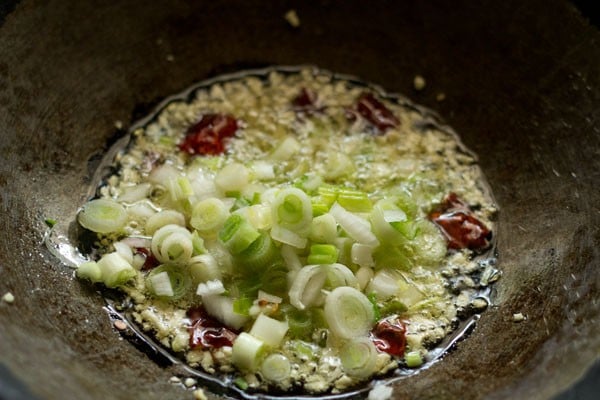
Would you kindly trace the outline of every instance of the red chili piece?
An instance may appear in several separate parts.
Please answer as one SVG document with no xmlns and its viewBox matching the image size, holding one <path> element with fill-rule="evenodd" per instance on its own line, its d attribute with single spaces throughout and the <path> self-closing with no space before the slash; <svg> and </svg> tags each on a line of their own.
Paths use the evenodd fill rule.
<svg viewBox="0 0 600 400">
<path fill-rule="evenodd" d="M 226 139 L 232 137 L 235 133 L 238 127 L 237 122 L 232 116 L 219 114 L 206 114 L 195 124 L 188 129 L 185 139 L 179 145 L 180 150 L 192 155 L 196 154 L 205 155 L 217 155 L 224 153 Z"/>
<path fill-rule="evenodd" d="M 299 93 L 292 101 L 292 105 L 295 110 L 300 111 L 312 111 L 316 110 L 317 94 L 313 91 L 306 88 L 302 88 Z"/>
<path fill-rule="evenodd" d="M 452 249 L 459 249 L 468 248 L 472 250 L 482 249 L 488 247 L 491 236 L 491 231 L 480 221 L 474 216 L 469 206 L 457 197 L 456 193 L 450 193 L 441 205 L 439 209 L 430 213 L 429 217 L 434 223 L 438 225 L 448 242 L 448 247 Z"/>
<path fill-rule="evenodd" d="M 136 246 L 135 251 L 136 254 L 144 256 L 145 258 L 144 264 L 142 265 L 141 269 L 145 271 L 145 270 L 149 270 L 154 268 L 161 264 L 160 263 L 152 253 L 149 249 L 142 247 L 137 247 Z"/>
<path fill-rule="evenodd" d="M 226 346 L 232 346 L 237 334 L 233 331 L 226 327 L 218 321 L 208 316 L 205 310 L 201 307 L 196 307 L 188 310 L 187 314 L 191 321 L 191 325 L 188 329 L 190 336 L 189 344 L 192 349 L 199 347 L 204 349 L 219 348 Z"/>
<path fill-rule="evenodd" d="M 397 318 L 388 318 L 378 322 L 371 333 L 371 339 L 378 350 L 399 357 L 403 356 L 406 348 L 406 328 L 403 322 Z"/>
<path fill-rule="evenodd" d="M 377 99 L 375 97 L 372 93 L 366 92 L 359 97 L 356 107 L 358 112 L 382 133 L 383 133 L 390 128 L 397 127 L 400 123 L 396 116 L 382 103 Z"/>
</svg>

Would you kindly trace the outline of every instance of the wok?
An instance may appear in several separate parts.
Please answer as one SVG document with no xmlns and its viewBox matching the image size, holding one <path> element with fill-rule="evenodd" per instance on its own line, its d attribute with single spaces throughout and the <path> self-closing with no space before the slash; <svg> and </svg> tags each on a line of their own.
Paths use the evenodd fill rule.
<svg viewBox="0 0 600 400">
<path fill-rule="evenodd" d="M 47 217 L 70 222 L 84 200 L 100 155 L 138 118 L 145 115 L 164 97 L 218 73 L 268 65 L 314 64 L 329 70 L 356 75 L 438 111 L 476 153 L 501 208 L 497 233 L 500 268 L 504 271 L 493 295 L 493 304 L 467 339 L 459 343 L 440 363 L 394 385 L 394 399 L 551 399 L 581 378 L 600 356 L 599 286 L 600 238 L 600 35 L 570 3 L 563 1 L 444 2 L 377 2 L 209 1 L 25 1 L 3 3 L 0 25 L 0 295 L 10 291 L 16 296 L 13 304 L 0 302 L 0 397 L 52 399 L 191 399 L 191 393 L 168 381 L 179 367 L 154 361 L 152 355 L 119 336 L 103 308 L 103 298 L 88 285 L 72 279 L 72 273 L 43 246 Z M 292 28 L 282 16 L 294 7 L 302 25 Z M 424 91 L 415 92 L 411 80 L 418 73 L 428 81 Z M 514 323 L 512 315 L 521 312 L 527 319 Z M 442 91 L 447 96 L 443 102 L 435 99 Z"/>
</svg>

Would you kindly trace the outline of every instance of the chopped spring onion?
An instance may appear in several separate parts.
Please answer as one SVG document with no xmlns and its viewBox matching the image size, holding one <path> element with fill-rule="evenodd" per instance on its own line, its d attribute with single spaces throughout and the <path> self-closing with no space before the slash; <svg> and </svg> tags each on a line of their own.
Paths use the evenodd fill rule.
<svg viewBox="0 0 600 400">
<path fill-rule="evenodd" d="M 327 295 L 324 308 L 325 316 L 327 322 L 330 330 L 335 336 L 342 338 L 353 338 L 366 336 L 374 323 L 374 314 L 371 302 L 364 294 L 355 288 L 342 286 L 336 288 Z"/>
<path fill-rule="evenodd" d="M 327 276 L 326 272 L 318 265 L 312 265 L 310 266 L 306 266 L 299 270 L 289 291 L 290 304 L 300 310 L 302 310 L 318 303 L 321 296 L 322 296 L 321 291 L 326 280 Z"/>
<path fill-rule="evenodd" d="M 301 249 L 305 248 L 308 241 L 306 238 L 299 235 L 295 232 L 291 230 L 282 227 L 278 225 L 274 225 L 271 230 L 271 237 L 276 241 L 296 248 Z"/>
<path fill-rule="evenodd" d="M 191 253 L 195 256 L 197 255 L 206 254 L 207 250 L 204 244 L 204 240 L 198 233 L 195 229 L 192 233 L 192 239 L 193 253 Z"/>
<path fill-rule="evenodd" d="M 338 258 L 338 249 L 334 245 L 328 244 L 315 244 L 310 246 L 310 252 L 307 259 L 308 264 L 332 264 L 336 262 Z"/>
<path fill-rule="evenodd" d="M 300 150 L 301 146 L 297 140 L 290 136 L 288 136 L 281 142 L 277 146 L 273 151 L 270 156 L 271 159 L 275 161 L 285 161 L 289 160 L 292 156 Z"/>
<path fill-rule="evenodd" d="M 176 265 L 168 264 L 164 264 L 151 270 L 146 277 L 145 283 L 149 291 L 155 296 L 162 298 L 173 300 L 179 299 L 189 292 L 192 282 L 187 270 Z"/>
<path fill-rule="evenodd" d="M 296 247 L 285 244 L 281 246 L 281 254 L 286 266 L 290 271 L 294 271 L 299 270 L 304 266 L 299 256 L 296 252 Z"/>
<path fill-rule="evenodd" d="M 272 163 L 260 160 L 255 162 L 251 165 L 251 169 L 256 179 L 261 180 L 270 180 L 275 178 L 274 167 Z"/>
<path fill-rule="evenodd" d="M 345 188 L 339 190 L 337 197 L 337 202 L 343 207 L 347 210 L 351 212 L 369 212 L 373 207 L 371 202 L 366 193 L 358 190 L 354 190 Z"/>
<path fill-rule="evenodd" d="M 210 295 L 202 297 L 202 303 L 208 314 L 220 321 L 226 326 L 235 329 L 240 329 L 248 321 L 248 317 L 234 312 L 233 299 L 224 295 Z"/>
<path fill-rule="evenodd" d="M 316 217 L 312 219 L 309 237 L 312 241 L 320 243 L 333 243 L 333 242 L 337 236 L 337 224 L 334 217 L 330 214 L 326 213 Z"/>
<path fill-rule="evenodd" d="M 158 297 L 173 297 L 174 294 L 169 275 L 166 271 L 162 271 L 162 272 L 150 275 L 147 279 L 149 285 L 152 289 L 153 294 Z"/>
<path fill-rule="evenodd" d="M 358 282 L 355 276 L 351 270 L 343 264 L 338 263 L 326 264 L 320 267 L 325 270 L 327 275 L 327 288 L 333 288 L 341 286 L 347 286 L 355 288 L 359 288 Z"/>
<path fill-rule="evenodd" d="M 284 314 L 285 314 L 289 329 L 289 335 L 293 338 L 306 338 L 310 336 L 314 330 L 314 326 L 312 316 L 311 309 L 298 310 L 298 309 L 291 307 L 290 306 L 288 310 L 286 307 Z"/>
<path fill-rule="evenodd" d="M 260 301 L 264 301 L 270 303 L 279 304 L 281 303 L 283 299 L 281 297 L 273 295 L 264 291 L 260 290 L 258 292 L 258 300 Z"/>
<path fill-rule="evenodd" d="M 103 199 L 95 199 L 90 201 L 84 205 L 78 215 L 78 222 L 85 228 L 94 232 L 101 233 L 108 233 L 120 231 L 125 225 L 128 217 L 125 208 L 120 204 L 110 199 Z"/>
<path fill-rule="evenodd" d="M 88 279 L 94 283 L 102 281 L 102 274 L 100 269 L 96 262 L 92 261 L 88 261 L 83 263 L 79 265 L 76 271 L 77 277 L 83 279 Z"/>
<path fill-rule="evenodd" d="M 222 282 L 216 279 L 199 284 L 196 291 L 196 294 L 201 296 L 214 295 L 218 295 L 224 293 L 225 289 Z"/>
<path fill-rule="evenodd" d="M 162 227 L 154 233 L 151 246 L 152 252 L 157 259 L 164 263 L 183 263 L 189 261 L 193 253 L 192 235 L 187 229 L 178 225 L 171 224 Z"/>
<path fill-rule="evenodd" d="M 368 221 L 346 210 L 340 205 L 338 203 L 334 203 L 330 210 L 331 215 L 335 218 L 337 222 L 348 234 L 351 237 L 358 242 L 364 244 L 369 245 L 374 247 L 379 245 L 379 242 L 375 235 L 371 232 L 371 227 Z"/>
<path fill-rule="evenodd" d="M 249 333 L 253 336 L 263 341 L 267 345 L 273 348 L 279 347 L 288 330 L 288 323 L 285 321 L 279 321 L 263 314 L 260 314 L 255 321 Z"/>
<path fill-rule="evenodd" d="M 267 230 L 272 227 L 272 216 L 271 209 L 269 206 L 262 204 L 256 204 L 245 208 L 246 212 L 245 215 L 248 220 L 254 227 L 258 229 Z"/>
<path fill-rule="evenodd" d="M 148 180 L 152 183 L 166 187 L 169 181 L 176 179 L 181 175 L 179 170 L 173 165 L 168 163 L 165 163 L 153 169 L 149 175 Z"/>
<path fill-rule="evenodd" d="M 167 186 L 169 192 L 173 201 L 177 201 L 184 200 L 188 198 L 194 194 L 194 192 L 191 184 L 187 177 L 179 176 L 175 178 L 168 181 Z"/>
<path fill-rule="evenodd" d="M 411 368 L 415 368 L 420 366 L 423 364 L 423 360 L 420 353 L 417 351 L 410 351 L 405 354 L 404 359 L 407 367 Z"/>
<path fill-rule="evenodd" d="M 154 214 L 150 217 L 148 219 L 145 226 L 145 231 L 147 235 L 152 235 L 159 229 L 164 226 L 173 224 L 185 227 L 185 219 L 184 215 L 177 211 L 173 210 L 163 210 L 159 212 Z"/>
<path fill-rule="evenodd" d="M 275 198 L 272 206 L 273 218 L 274 223 L 287 229 L 292 230 L 299 234 L 308 229 L 312 220 L 312 207 L 310 199 L 301 189 L 291 187 L 280 191 Z"/>
<path fill-rule="evenodd" d="M 237 163 L 231 163 L 219 171 L 215 178 L 215 184 L 224 192 L 231 192 L 236 191 L 241 192 L 245 188 L 249 181 L 249 170 L 244 165 Z"/>
<path fill-rule="evenodd" d="M 372 226 L 373 231 L 377 238 L 381 240 L 383 243 L 396 244 L 402 243 L 406 241 L 404 237 L 394 228 L 386 218 L 386 210 L 382 209 L 381 205 L 377 204 L 373 209 L 370 214 L 370 219 Z"/>
<path fill-rule="evenodd" d="M 339 354 L 343 369 L 348 375 L 358 379 L 368 378 L 375 370 L 377 362 L 377 351 L 372 341 L 365 337 L 345 341 L 339 349 Z"/>
<path fill-rule="evenodd" d="M 121 241 L 113 243 L 114 250 L 129 263 L 132 264 L 133 262 L 133 252 L 130 246 L 125 243 Z"/>
<path fill-rule="evenodd" d="M 118 253 L 114 252 L 103 255 L 97 263 L 101 273 L 102 281 L 107 287 L 112 288 L 124 285 L 124 284 L 137 275 L 137 271 L 122 257 Z"/>
<path fill-rule="evenodd" d="M 250 316 L 250 310 L 253 304 L 253 300 L 247 297 L 241 297 L 236 299 L 233 302 L 233 309 L 234 313 L 245 316 Z"/>
<path fill-rule="evenodd" d="M 261 232 L 259 237 L 255 240 L 244 250 L 235 256 L 236 264 L 242 267 L 255 271 L 259 271 L 264 268 L 264 266 L 272 263 L 279 254 L 278 250 L 271 238 L 269 234 L 265 232 Z"/>
<path fill-rule="evenodd" d="M 266 357 L 262 364 L 261 369 L 262 375 L 267 381 L 276 382 L 280 382 L 290 377 L 291 369 L 291 365 L 289 359 L 282 354 L 274 353 Z"/>
<path fill-rule="evenodd" d="M 190 221 L 190 225 L 205 236 L 207 235 L 216 236 L 216 234 L 223 225 L 229 214 L 227 207 L 222 201 L 216 198 L 209 198 L 198 202 L 194 205 Z"/>
<path fill-rule="evenodd" d="M 351 250 L 351 254 L 352 262 L 362 267 L 374 267 L 375 265 L 372 254 L 374 250 L 372 246 L 365 245 L 360 243 L 353 243 Z"/>
<path fill-rule="evenodd" d="M 252 372 L 257 370 L 260 365 L 261 358 L 265 350 L 265 345 L 263 341 L 243 331 L 234 341 L 232 349 L 232 361 L 239 369 Z"/>
<path fill-rule="evenodd" d="M 281 262 L 276 261 L 269 266 L 261 273 L 260 280 L 261 284 L 260 285 L 262 289 L 270 293 L 272 293 L 278 296 L 285 296 L 288 285 L 288 268 Z"/>
<path fill-rule="evenodd" d="M 190 274 L 194 283 L 206 282 L 212 280 L 220 280 L 222 276 L 221 270 L 215 258 L 209 254 L 204 254 L 192 257 L 189 261 Z"/>
<path fill-rule="evenodd" d="M 364 291 L 364 290 L 370 282 L 374 275 L 374 272 L 372 268 L 368 267 L 360 267 L 356 273 L 355 275 L 359 285 L 360 289 Z"/>
<path fill-rule="evenodd" d="M 417 228 L 419 232 L 415 237 L 413 241 L 412 246 L 418 261 L 426 265 L 434 265 L 438 263 L 443 259 L 447 252 L 447 245 L 445 240 L 439 229 L 431 222 L 426 220 L 422 220 L 417 222 Z"/>
<path fill-rule="evenodd" d="M 374 293 L 379 300 L 385 300 L 398 294 L 400 288 L 399 283 L 402 278 L 400 274 L 393 270 L 389 269 L 382 269 L 376 273 L 367 288 L 367 293 Z"/>
<path fill-rule="evenodd" d="M 354 164 L 352 160 L 347 155 L 340 152 L 334 151 L 330 151 L 327 155 L 327 159 L 325 167 L 324 177 L 330 179 L 336 179 L 341 177 L 346 176 L 354 172 Z"/>
<path fill-rule="evenodd" d="M 238 214 L 232 214 L 225 222 L 222 228 L 219 232 L 219 238 L 231 254 L 235 255 L 239 254 L 249 247 L 254 241 L 260 237 L 260 234 L 248 221 Z"/>
</svg>

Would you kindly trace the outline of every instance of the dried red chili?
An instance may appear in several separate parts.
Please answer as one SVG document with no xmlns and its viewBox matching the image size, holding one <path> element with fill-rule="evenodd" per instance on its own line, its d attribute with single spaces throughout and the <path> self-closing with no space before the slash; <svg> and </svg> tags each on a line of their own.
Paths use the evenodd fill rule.
<svg viewBox="0 0 600 400">
<path fill-rule="evenodd" d="M 234 135 L 238 127 L 237 122 L 232 116 L 220 114 L 204 114 L 200 120 L 189 128 L 184 139 L 179 145 L 179 149 L 192 155 L 196 154 L 203 155 L 216 155 L 224 153 L 226 140 Z"/>
<path fill-rule="evenodd" d="M 136 247 L 135 249 L 135 253 L 136 255 L 140 255 L 144 257 L 144 263 L 141 268 L 143 270 L 149 270 L 154 268 L 161 264 L 160 263 L 152 253 L 149 249 L 142 247 Z"/>
<path fill-rule="evenodd" d="M 189 344 L 192 349 L 200 347 L 204 349 L 219 348 L 226 346 L 232 346 L 237 334 L 232 330 L 226 327 L 218 321 L 210 317 L 202 307 L 195 307 L 188 310 L 187 315 L 191 321 L 190 327 L 188 329 L 190 336 Z"/>
<path fill-rule="evenodd" d="M 429 217 L 441 230 L 448 242 L 448 247 L 452 249 L 459 249 L 468 248 L 472 250 L 482 249 L 488 247 L 491 236 L 491 231 L 480 221 L 474 216 L 472 211 L 468 205 L 458 198 L 455 193 L 450 193 L 446 198 L 439 208 L 430 213 Z"/>
<path fill-rule="evenodd" d="M 313 91 L 306 88 L 302 88 L 296 97 L 292 101 L 292 105 L 295 110 L 305 111 L 306 110 L 316 110 L 317 94 Z"/>
<path fill-rule="evenodd" d="M 358 112 L 382 133 L 383 133 L 390 128 L 397 127 L 400 123 L 396 116 L 381 102 L 371 93 L 365 91 L 358 99 L 356 106 Z"/>
<path fill-rule="evenodd" d="M 403 356 L 406 348 L 406 328 L 404 322 L 398 318 L 394 317 L 385 319 L 378 322 L 371 332 L 371 339 L 378 350 L 399 357 Z"/>
</svg>

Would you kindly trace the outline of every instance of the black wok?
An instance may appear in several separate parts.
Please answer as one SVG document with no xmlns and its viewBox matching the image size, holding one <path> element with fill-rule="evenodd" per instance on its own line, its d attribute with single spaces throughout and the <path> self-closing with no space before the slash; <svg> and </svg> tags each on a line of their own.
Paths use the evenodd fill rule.
<svg viewBox="0 0 600 400">
<path fill-rule="evenodd" d="M 159 362 L 115 332 L 103 306 L 103 298 L 89 286 L 71 278 L 72 272 L 53 257 L 43 245 L 47 217 L 69 222 L 88 193 L 88 185 L 101 153 L 135 120 L 150 111 L 159 100 L 213 74 L 266 65 L 314 64 L 329 70 L 352 74 L 402 93 L 439 112 L 479 157 L 501 209 L 497 234 L 502 276 L 490 307 L 468 339 L 460 343 L 440 363 L 394 385 L 395 399 L 550 399 L 575 383 L 600 356 L 599 286 L 600 280 L 600 33 L 583 18 L 572 4 L 562 1 L 445 2 L 273 1 L 28 1 L 3 3 L 0 26 L 0 296 L 9 291 L 15 295 L 14 304 L 0 303 L 0 397 L 30 396 L 41 399 L 163 399 L 192 398 L 192 394 L 168 381 L 178 368 Z M 295 7 L 302 25 L 292 29 L 282 15 Z M 414 74 L 425 76 L 428 86 L 419 93 L 411 87 Z M 528 318 L 521 323 L 513 322 L 512 315 L 521 312 Z M 447 95 L 444 101 L 435 100 L 440 91 Z M 115 129 L 115 121 L 123 122 L 123 130 Z"/>
</svg>

